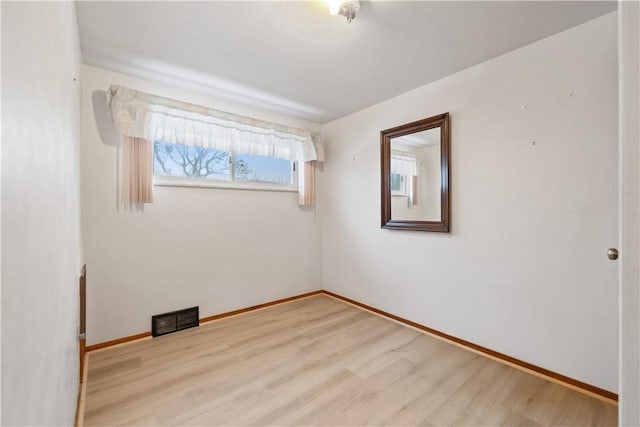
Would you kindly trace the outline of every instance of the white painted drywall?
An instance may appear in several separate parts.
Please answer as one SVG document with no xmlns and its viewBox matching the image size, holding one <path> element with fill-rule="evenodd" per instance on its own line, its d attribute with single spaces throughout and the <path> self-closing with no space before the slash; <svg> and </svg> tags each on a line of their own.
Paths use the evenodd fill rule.
<svg viewBox="0 0 640 427">
<path fill-rule="evenodd" d="M 80 55 L 74 6 L 72 2 L 44 3 L 2 2 L 2 333 L 2 425 L 73 425 L 78 387 L 78 278 L 80 270 L 79 136 L 80 116 Z"/>
<path fill-rule="evenodd" d="M 620 340 L 620 387 L 619 418 L 621 426 L 640 426 L 640 274 L 638 262 L 640 258 L 640 114 L 640 2 L 620 1 L 618 10 L 619 24 L 620 134 L 621 188 L 621 241 Z"/>
<path fill-rule="evenodd" d="M 424 219 L 422 212 L 422 204 L 412 205 L 409 196 L 405 196 L 393 195 L 391 199 L 391 208 L 393 215 L 394 220 L 398 219 L 407 220 L 417 220 Z"/>
<path fill-rule="evenodd" d="M 204 317 L 319 289 L 321 285 L 320 225 L 313 210 L 304 210 L 297 207 L 297 193 L 201 188 L 155 187 L 154 204 L 145 206 L 144 212 L 124 210 L 117 202 L 117 162 L 119 138 L 107 116 L 104 91 L 113 83 L 180 100 L 288 125 L 318 130 L 320 125 L 216 99 L 208 96 L 91 67 L 83 66 L 82 170 L 82 194 L 84 245 L 87 265 L 87 345 L 94 344 L 150 330 L 151 315 L 196 305 L 200 306 L 200 316 Z"/>
<path fill-rule="evenodd" d="M 615 392 L 618 388 L 617 264 L 607 260 L 606 249 L 617 244 L 617 22 L 615 12 L 324 125 L 323 129 L 328 146 L 322 182 L 323 248 L 323 288 L 540 366 Z M 379 131 L 444 112 L 451 112 L 451 194 L 452 228 L 450 234 L 384 230 L 380 228 Z"/>
</svg>

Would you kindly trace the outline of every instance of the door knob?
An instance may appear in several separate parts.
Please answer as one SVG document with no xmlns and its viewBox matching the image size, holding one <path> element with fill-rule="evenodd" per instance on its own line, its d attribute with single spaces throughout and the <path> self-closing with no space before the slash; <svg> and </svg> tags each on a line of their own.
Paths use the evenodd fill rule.
<svg viewBox="0 0 640 427">
<path fill-rule="evenodd" d="M 611 248 L 607 251 L 607 255 L 610 260 L 614 260 L 618 259 L 618 250 L 615 248 Z"/>
</svg>

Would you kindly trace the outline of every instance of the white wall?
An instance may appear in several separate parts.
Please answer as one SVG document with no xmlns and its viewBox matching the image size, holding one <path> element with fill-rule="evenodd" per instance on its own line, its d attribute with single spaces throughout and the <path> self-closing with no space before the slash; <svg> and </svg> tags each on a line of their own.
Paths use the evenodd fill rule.
<svg viewBox="0 0 640 427">
<path fill-rule="evenodd" d="M 79 157 L 80 57 L 74 3 L 38 3 L 2 2 L 2 333 L 2 425 L 73 425 L 78 387 L 78 357 L 77 334 L 78 312 L 78 279 L 80 268 Z"/>
<path fill-rule="evenodd" d="M 321 285 L 320 228 L 313 210 L 303 210 L 297 207 L 297 193 L 198 188 L 155 187 L 154 204 L 145 206 L 144 212 L 126 211 L 117 205 L 117 156 L 119 139 L 106 115 L 104 92 L 111 84 L 117 84 L 184 101 L 293 126 L 319 130 L 318 125 L 285 116 L 219 100 L 203 95 L 91 67 L 83 66 L 82 170 L 82 195 L 84 244 L 87 267 L 87 345 L 94 344 L 150 330 L 150 319 L 153 314 L 199 305 L 201 317 L 208 316 L 318 289 Z"/>
<path fill-rule="evenodd" d="M 639 267 L 640 251 L 640 124 L 639 120 L 640 114 L 640 3 L 623 1 L 618 4 L 619 10 L 620 110 L 621 202 L 621 242 L 620 343 L 620 393 L 619 418 L 621 426 L 640 426 L 640 271 Z"/>
<path fill-rule="evenodd" d="M 424 214 L 423 216 L 422 209 L 423 206 L 420 201 L 417 205 L 410 205 L 410 201 L 408 196 L 399 196 L 393 195 L 391 199 L 391 208 L 393 215 L 393 220 L 419 220 L 424 219 Z"/>
<path fill-rule="evenodd" d="M 615 12 L 325 125 L 327 160 L 322 178 L 323 256 L 323 288 L 582 381 L 617 392 L 617 264 L 606 259 L 607 248 L 617 245 L 617 74 L 616 16 Z M 380 230 L 379 131 L 444 112 L 451 112 L 451 190 L 452 234 Z"/>
</svg>

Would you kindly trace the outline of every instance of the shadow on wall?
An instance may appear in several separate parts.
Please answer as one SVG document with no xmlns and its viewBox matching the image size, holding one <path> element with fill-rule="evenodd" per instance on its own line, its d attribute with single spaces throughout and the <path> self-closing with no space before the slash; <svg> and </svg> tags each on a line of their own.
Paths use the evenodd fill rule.
<svg viewBox="0 0 640 427">
<path fill-rule="evenodd" d="M 121 143 L 121 137 L 114 125 L 108 111 L 107 102 L 107 96 L 106 91 L 97 90 L 92 92 L 92 102 L 94 115 L 99 136 L 103 144 L 115 148 L 115 155 L 116 173 L 117 179 L 115 183 L 116 189 L 115 206 L 118 211 L 120 208 L 120 172 L 119 150 Z"/>
<path fill-rule="evenodd" d="M 120 147 L 120 136 L 109 115 L 107 104 L 107 95 L 105 91 L 96 90 L 92 94 L 92 100 L 94 115 L 98 132 L 103 144 L 115 147 Z"/>
</svg>

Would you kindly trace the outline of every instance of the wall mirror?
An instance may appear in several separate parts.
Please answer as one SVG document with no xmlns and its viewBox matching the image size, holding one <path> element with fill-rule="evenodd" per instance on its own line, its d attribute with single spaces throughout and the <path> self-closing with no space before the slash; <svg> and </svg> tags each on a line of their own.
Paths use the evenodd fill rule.
<svg viewBox="0 0 640 427">
<path fill-rule="evenodd" d="M 449 232 L 449 151 L 450 147 L 449 130 L 449 113 L 435 116 L 389 129 L 381 132 L 381 198 L 382 228 L 440 232 Z"/>
</svg>

